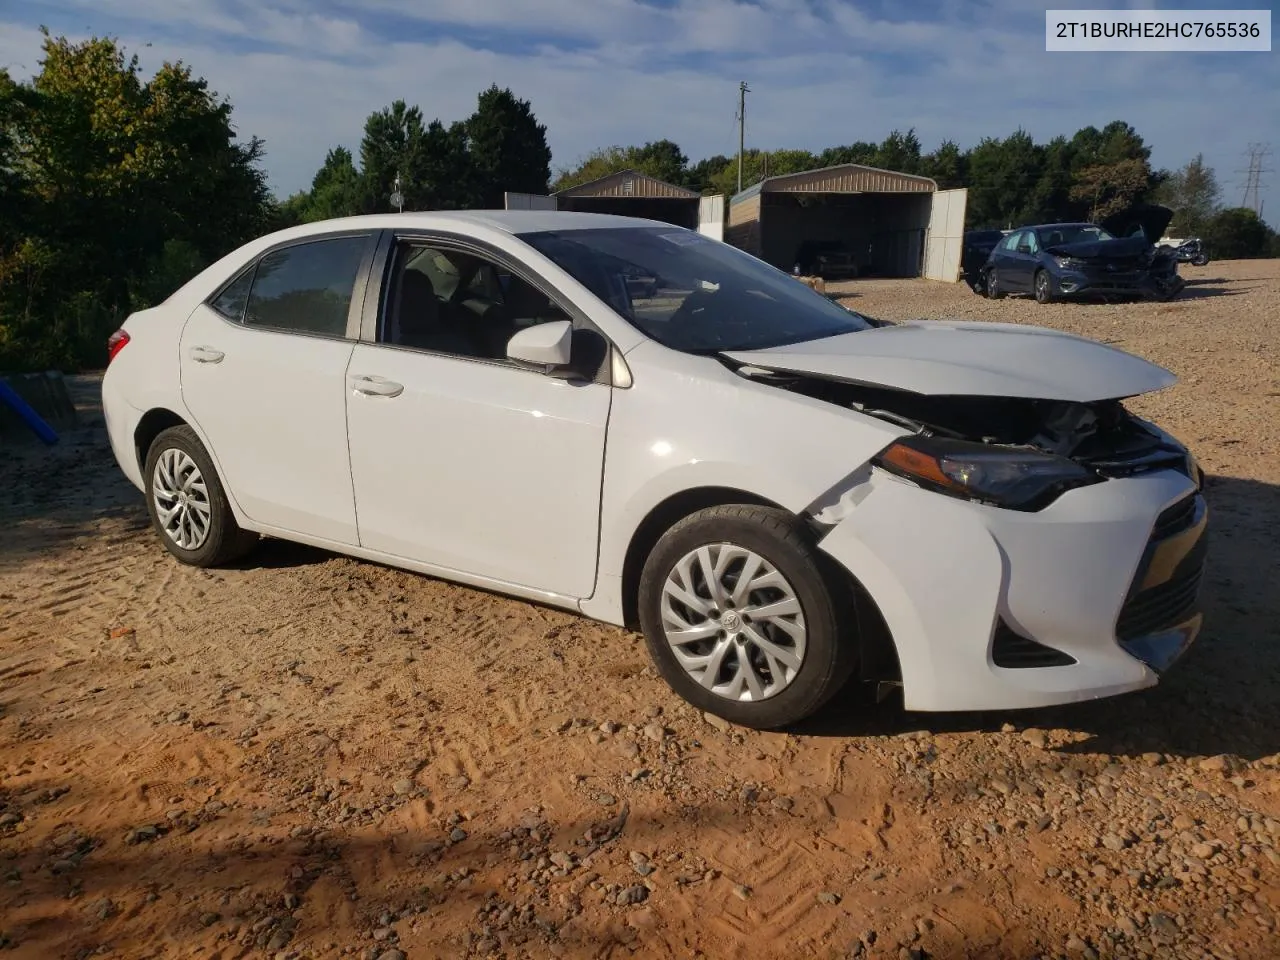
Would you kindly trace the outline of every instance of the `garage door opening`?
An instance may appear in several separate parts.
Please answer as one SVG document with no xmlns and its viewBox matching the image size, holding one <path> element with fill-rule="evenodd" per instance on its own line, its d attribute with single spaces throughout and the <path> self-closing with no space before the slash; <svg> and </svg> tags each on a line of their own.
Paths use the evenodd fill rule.
<svg viewBox="0 0 1280 960">
<path fill-rule="evenodd" d="M 957 281 L 964 211 L 964 190 L 939 192 L 933 179 L 851 164 L 769 178 L 730 199 L 727 241 L 781 269 L 837 280 L 858 277 L 928 277 Z"/>
</svg>

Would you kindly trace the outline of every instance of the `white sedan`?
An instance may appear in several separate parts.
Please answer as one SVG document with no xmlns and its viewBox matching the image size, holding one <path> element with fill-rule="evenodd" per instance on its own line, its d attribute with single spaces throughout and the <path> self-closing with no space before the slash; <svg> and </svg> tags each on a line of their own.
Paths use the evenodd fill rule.
<svg viewBox="0 0 1280 960">
<path fill-rule="evenodd" d="M 734 722 L 763 729 L 794 723 L 828 702 L 851 678 L 901 686 L 907 710 L 1030 708 L 1147 688 L 1197 635 L 1206 520 L 1200 470 L 1182 444 L 1124 409 L 1122 399 L 1170 385 L 1174 376 L 1145 360 L 1083 338 L 1027 326 L 939 321 L 886 324 L 849 311 L 755 258 L 686 229 L 630 218 L 534 211 L 410 214 L 342 219 L 290 229 L 252 242 L 209 267 L 158 306 L 132 315 L 111 339 L 102 396 L 111 442 L 122 471 L 143 492 L 160 540 L 179 561 L 204 567 L 235 561 L 266 534 L 570 609 L 602 621 L 641 628 L 660 673 L 690 703 Z"/>
</svg>

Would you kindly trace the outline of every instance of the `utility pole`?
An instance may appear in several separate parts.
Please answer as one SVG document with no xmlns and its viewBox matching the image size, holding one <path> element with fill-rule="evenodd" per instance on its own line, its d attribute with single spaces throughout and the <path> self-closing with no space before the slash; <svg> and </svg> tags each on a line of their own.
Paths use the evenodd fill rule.
<svg viewBox="0 0 1280 960">
<path fill-rule="evenodd" d="M 398 213 L 403 213 L 403 195 L 401 191 L 401 181 L 398 171 L 394 179 L 393 192 L 390 198 L 391 203 L 396 207 Z"/>
<path fill-rule="evenodd" d="M 1251 143 L 1246 151 L 1248 158 L 1248 169 L 1240 172 L 1246 174 L 1241 206 L 1252 210 L 1261 218 L 1262 201 L 1261 192 L 1263 187 L 1262 174 L 1271 171 L 1263 165 L 1270 152 L 1269 144 Z"/>
<path fill-rule="evenodd" d="M 741 192 L 743 188 L 743 171 L 745 128 L 745 95 L 750 91 L 747 83 L 743 80 L 739 85 L 738 129 L 739 135 L 737 183 L 737 192 Z"/>
</svg>

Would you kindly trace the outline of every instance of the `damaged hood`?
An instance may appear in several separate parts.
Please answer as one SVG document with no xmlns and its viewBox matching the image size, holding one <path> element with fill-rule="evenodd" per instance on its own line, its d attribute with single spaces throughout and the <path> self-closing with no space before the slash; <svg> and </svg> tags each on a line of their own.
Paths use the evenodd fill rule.
<svg viewBox="0 0 1280 960">
<path fill-rule="evenodd" d="M 1177 381 L 1172 373 L 1139 357 L 1089 339 L 1045 328 L 1009 324 L 959 321 L 913 321 L 781 347 L 723 353 L 731 361 L 778 371 L 937 396 L 956 395 L 1037 399 L 1088 403 L 1129 397 L 1161 389 Z"/>
<path fill-rule="evenodd" d="M 1115 214 L 1101 221 L 1100 225 L 1117 238 L 1126 238 L 1131 236 L 1136 229 L 1141 229 L 1142 233 L 1149 244 L 1155 244 L 1162 238 L 1175 213 L 1171 208 L 1159 205 L 1142 205 Z"/>
</svg>

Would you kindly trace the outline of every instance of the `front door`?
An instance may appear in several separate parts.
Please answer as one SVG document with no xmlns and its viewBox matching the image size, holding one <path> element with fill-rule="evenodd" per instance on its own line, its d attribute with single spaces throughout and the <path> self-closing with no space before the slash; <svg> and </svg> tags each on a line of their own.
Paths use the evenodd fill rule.
<svg viewBox="0 0 1280 960">
<path fill-rule="evenodd" d="M 376 342 L 359 342 L 350 361 L 347 389 L 348 431 L 361 546 L 439 568 L 572 598 L 589 597 L 594 590 L 604 447 L 611 392 L 605 377 L 566 380 L 506 360 L 505 344 L 514 331 L 531 324 L 572 317 L 542 290 L 481 252 L 443 243 L 405 239 L 394 246 Z"/>
<path fill-rule="evenodd" d="M 297 244 L 268 252 L 192 313 L 182 330 L 180 364 L 183 399 L 217 462 L 225 487 L 253 523 L 345 545 L 358 543 L 346 437 L 345 376 L 359 320 L 350 309 L 357 278 L 369 265 L 375 236 L 347 235 Z"/>
</svg>

